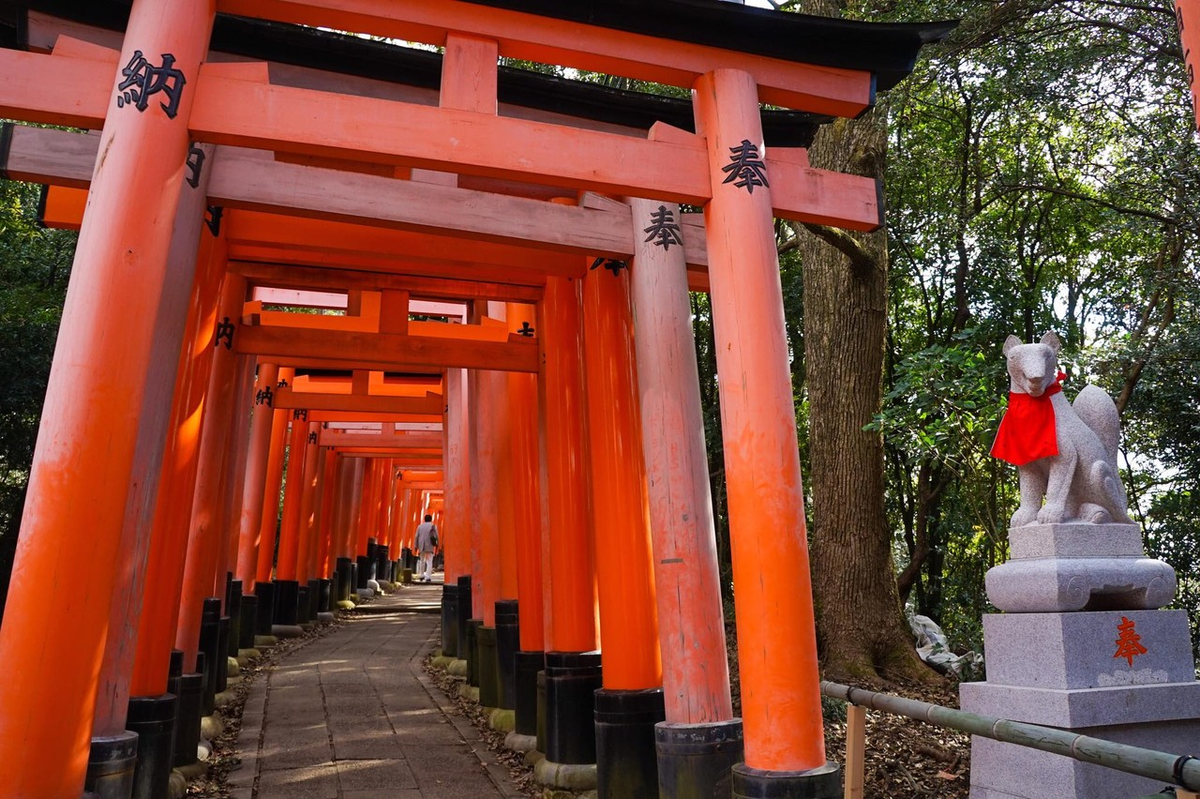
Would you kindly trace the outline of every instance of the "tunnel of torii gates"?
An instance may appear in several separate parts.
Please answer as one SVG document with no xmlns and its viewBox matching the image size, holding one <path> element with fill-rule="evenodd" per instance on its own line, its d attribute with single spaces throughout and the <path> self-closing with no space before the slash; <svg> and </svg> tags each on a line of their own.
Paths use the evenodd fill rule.
<svg viewBox="0 0 1200 799">
<path fill-rule="evenodd" d="M 346 599 L 371 575 L 386 580 L 424 513 L 437 515 L 445 552 L 442 652 L 468 660 L 485 705 L 516 709 L 518 732 L 535 732 L 550 763 L 595 764 L 602 795 L 685 794 L 786 795 L 835 796 L 840 776 L 825 754 L 793 403 L 773 218 L 868 230 L 882 224 L 877 182 L 809 167 L 806 148 L 820 123 L 861 114 L 910 71 L 920 46 L 943 37 L 954 24 L 865 24 L 787 14 L 704 0 L 556 2 L 525 0 L 141 0 L 0 3 L 0 117 L 71 129 L 5 125 L 0 164 L 7 178 L 45 183 L 44 222 L 80 230 L 30 481 L 0 640 L 0 784 L 6 797 L 76 797 L 138 751 L 139 787 L 171 768 L 172 753 L 154 733 L 173 717 L 185 764 L 229 652 Z M 743 717 L 733 717 L 688 290 L 711 293 L 735 586 Z M 690 102 L 497 66 L 503 56 L 691 89 Z M 435 45 L 434 53 L 329 30 Z"/>
</svg>

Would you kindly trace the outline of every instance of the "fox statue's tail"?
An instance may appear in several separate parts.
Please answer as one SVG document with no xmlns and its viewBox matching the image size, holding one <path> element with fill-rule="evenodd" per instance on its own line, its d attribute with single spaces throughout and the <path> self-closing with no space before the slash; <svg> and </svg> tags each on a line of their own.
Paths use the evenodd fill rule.
<svg viewBox="0 0 1200 799">
<path fill-rule="evenodd" d="M 1120 428 L 1119 414 L 1111 397 L 1102 389 L 1090 383 L 1081 390 L 1072 404 L 1075 413 L 1097 436 L 1104 450 L 1105 459 L 1092 465 L 1093 485 L 1103 486 L 1104 494 L 1119 500 L 1118 511 L 1127 506 L 1125 491 L 1119 476 L 1117 460 Z M 1114 521 L 1129 522 L 1128 516 Z"/>
</svg>

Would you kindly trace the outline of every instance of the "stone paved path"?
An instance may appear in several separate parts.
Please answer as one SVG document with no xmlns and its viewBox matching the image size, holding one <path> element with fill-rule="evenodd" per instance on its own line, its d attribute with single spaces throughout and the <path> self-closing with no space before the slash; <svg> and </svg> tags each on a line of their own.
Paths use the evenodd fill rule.
<svg viewBox="0 0 1200 799">
<path fill-rule="evenodd" d="M 389 597 L 380 597 L 361 608 L 367 614 L 294 652 L 269 674 L 259 678 L 248 696 L 238 743 L 244 765 L 229 777 L 236 799 L 384 799 L 520 797 L 503 766 L 498 764 L 467 719 L 450 712 L 448 700 L 425 676 L 420 661 L 437 643 L 439 617 L 430 611 L 437 608 L 442 586 L 412 585 Z"/>
</svg>

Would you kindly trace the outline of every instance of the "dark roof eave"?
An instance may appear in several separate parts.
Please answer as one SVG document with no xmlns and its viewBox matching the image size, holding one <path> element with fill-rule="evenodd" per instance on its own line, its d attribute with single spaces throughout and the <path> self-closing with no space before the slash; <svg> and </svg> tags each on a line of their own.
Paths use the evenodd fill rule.
<svg viewBox="0 0 1200 799">
<path fill-rule="evenodd" d="M 253 58 L 430 89 L 439 88 L 442 57 L 436 53 L 287 23 L 220 15 L 213 30 L 212 49 Z M 501 68 L 498 85 L 499 102 L 644 130 L 658 121 L 686 130 L 695 130 L 690 103 L 687 99 L 624 90 L 517 69 Z M 106 29 L 122 31 L 128 20 L 129 0 L 32 0 L 22 3 L 0 0 L 0 33 L 7 31 L 8 46 L 25 47 L 24 26 L 28 9 Z M 768 145 L 779 147 L 808 147 L 820 124 L 830 121 L 829 117 L 797 111 L 773 110 L 763 112 L 764 139 Z"/>
<path fill-rule="evenodd" d="M 775 11 L 715 0 L 555 0 L 465 0 L 472 3 L 629 32 L 775 58 L 796 63 L 806 63 L 872 72 L 876 75 L 880 92 L 891 88 L 911 72 L 921 46 L 942 40 L 959 24 L 956 20 L 921 23 L 874 23 Z"/>
</svg>

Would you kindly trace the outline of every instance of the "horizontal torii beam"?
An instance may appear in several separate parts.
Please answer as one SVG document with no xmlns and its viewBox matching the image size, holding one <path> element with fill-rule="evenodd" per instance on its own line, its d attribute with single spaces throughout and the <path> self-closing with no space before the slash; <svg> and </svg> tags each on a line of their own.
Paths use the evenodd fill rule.
<svg viewBox="0 0 1200 799">
<path fill-rule="evenodd" d="M 299 394 L 284 386 L 276 390 L 272 405 L 276 409 L 311 411 L 307 421 L 331 421 L 328 414 L 318 414 L 317 411 L 334 411 L 356 420 L 361 419 L 368 414 L 394 414 L 441 417 L 444 411 L 445 403 L 442 395 L 430 393 L 423 397 L 400 397 L 369 395 L 328 394 L 307 392 Z"/>
<path fill-rule="evenodd" d="M 534 302 L 541 300 L 542 288 L 429 277 L 419 277 L 353 270 L 234 261 L 230 263 L 230 270 L 245 277 L 251 284 L 305 290 L 353 290 L 376 291 L 388 290 L 407 291 L 413 297 L 454 300 L 482 299 L 517 302 Z"/>
<path fill-rule="evenodd" d="M 681 131 L 647 140 L 532 121 L 269 84 L 264 64 L 204 64 L 194 82 L 196 94 L 189 125 L 196 140 L 311 155 L 521 180 L 541 180 L 584 190 L 702 205 L 712 196 L 704 138 Z M 0 86 L 0 116 L 88 128 L 101 128 L 112 86 L 112 60 L 0 50 L 0 74 L 15 76 Z M 882 223 L 875 180 L 808 168 L 797 155 L 778 159 L 765 152 L 766 171 L 770 178 L 776 217 L 872 231 Z M 552 230 L 545 233 L 557 247 L 590 246 L 568 230 Z M 355 208 L 348 197 L 339 216 L 374 220 L 369 201 Z M 632 231 L 627 227 L 628 244 L 619 251 L 599 246 L 592 251 L 617 257 L 632 252 Z M 58 87 L 55 92 L 44 92 L 46 84 Z M 378 181 L 390 179 L 358 174 Z M 370 118 L 370 127 L 357 123 Z"/>
<path fill-rule="evenodd" d="M 481 294 L 462 284 L 468 281 L 483 285 L 540 284 L 542 274 L 578 277 L 586 272 L 596 252 L 564 252 L 536 248 L 537 242 L 505 243 L 514 233 L 493 215 L 491 223 L 476 222 L 479 228 L 494 227 L 492 239 L 485 241 L 456 237 L 450 229 L 436 233 L 397 229 L 331 219 L 304 218 L 242 207 L 262 207 L 235 199 L 258 192 L 252 170 L 214 169 L 210 199 L 219 202 L 221 193 L 235 198 L 222 218 L 230 260 L 274 264 L 285 274 L 295 265 L 419 274 L 435 273 L 459 281 L 458 291 L 433 296 L 460 298 L 529 299 L 532 295 L 516 296 L 485 288 Z M 87 188 L 98 144 L 98 136 L 18 125 L 13 127 L 7 159 L 0 166 L 14 179 L 54 184 L 45 211 L 47 225 L 78 229 L 86 197 L 72 194 Z M 507 209 L 519 219 L 529 217 L 521 208 L 570 222 L 575 219 L 599 220 L 596 230 L 614 232 L 631 224 L 629 206 L 594 195 L 584 195 L 580 208 L 496 195 L 475 198 L 485 207 L 493 196 L 499 204 L 514 201 L 525 206 Z M 689 281 L 692 290 L 708 290 L 702 215 L 681 213 L 685 253 L 690 266 Z M 266 170 L 306 169 L 311 171 L 301 182 L 318 186 L 363 177 L 333 170 L 269 162 L 260 151 L 250 159 Z M 219 147 L 214 162 L 221 165 L 223 154 L 238 160 L 247 152 L 239 148 Z M 385 181 L 385 186 L 406 185 L 417 191 L 421 185 L 392 179 L 370 178 Z M 613 247 L 625 248 L 625 238 L 610 240 Z M 263 181 L 270 183 L 282 176 L 267 174 Z M 350 194 L 370 191 L 361 185 Z M 341 288 L 334 281 L 325 287 Z M 455 213 L 444 224 L 453 224 Z"/>
<path fill-rule="evenodd" d="M 436 406 L 436 413 L 424 413 L 404 412 L 400 413 L 382 412 L 346 411 L 315 409 L 308 409 L 308 420 L 323 423 L 347 423 L 368 422 L 391 423 L 422 423 L 443 419 L 444 402 Z"/>
<path fill-rule="evenodd" d="M 396 468 L 404 469 L 415 468 L 423 469 L 432 468 L 441 468 L 443 459 L 439 456 L 398 455 L 395 450 L 384 448 L 356 447 L 333 447 L 332 452 L 349 457 L 382 458 L 392 459 Z"/>
<path fill-rule="evenodd" d="M 461 341 L 438 337 L 402 335 L 398 334 L 249 326 L 240 328 L 233 347 L 239 354 L 256 355 L 266 360 L 294 366 L 298 359 L 324 361 L 330 364 L 342 364 L 342 368 L 395 371 L 409 369 L 469 368 L 524 372 L 538 372 L 538 346 L 534 340 L 501 342 Z"/>
<path fill-rule="evenodd" d="M 351 222 L 296 217 L 283 214 L 242 209 L 232 213 L 227 234 L 232 249 L 231 258 L 237 258 L 237 248 L 253 246 L 292 249 L 308 252 L 344 253 L 416 263 L 439 262 L 459 263 L 477 271 L 482 264 L 500 267 L 508 274 L 527 270 L 558 274 L 570 274 L 583 268 L 580 256 L 526 247 L 464 239 L 445 234 L 420 233 Z"/>
<path fill-rule="evenodd" d="M 220 12 L 314 26 L 321 26 L 443 46 L 450 31 L 498 41 L 502 56 L 619 75 L 687 88 L 701 75 L 716 68 L 737 69 L 753 74 L 762 102 L 818 113 L 854 117 L 870 106 L 874 98 L 874 80 L 870 72 L 799 63 L 686 42 L 676 41 L 463 2 L 428 2 L 424 0 L 218 0 Z"/>
<path fill-rule="evenodd" d="M 442 433 L 429 433 L 408 431 L 391 433 L 377 432 L 373 434 L 364 432 L 351 432 L 330 428 L 320 430 L 319 446 L 346 446 L 394 447 L 399 450 L 431 450 L 442 451 L 443 437 Z"/>
</svg>

